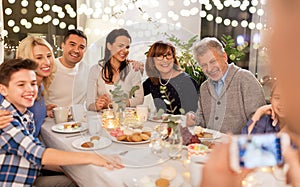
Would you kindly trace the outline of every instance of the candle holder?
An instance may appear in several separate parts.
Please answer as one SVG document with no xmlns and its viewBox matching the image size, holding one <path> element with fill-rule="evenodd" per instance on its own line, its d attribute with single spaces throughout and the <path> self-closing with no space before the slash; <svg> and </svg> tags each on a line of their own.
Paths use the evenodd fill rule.
<svg viewBox="0 0 300 187">
<path fill-rule="evenodd" d="M 103 111 L 102 118 L 102 124 L 105 129 L 110 130 L 116 129 L 119 125 L 118 119 L 117 119 L 115 114 L 113 110 L 111 109 L 107 109 Z"/>
</svg>

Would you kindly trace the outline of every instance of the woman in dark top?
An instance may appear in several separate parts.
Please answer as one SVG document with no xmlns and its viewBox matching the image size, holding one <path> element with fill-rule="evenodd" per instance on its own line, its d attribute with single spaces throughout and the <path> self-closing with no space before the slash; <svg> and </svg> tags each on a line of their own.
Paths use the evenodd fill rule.
<svg viewBox="0 0 300 187">
<path fill-rule="evenodd" d="M 146 67 L 146 72 L 149 78 L 144 81 L 143 85 L 144 91 L 144 95 L 152 94 L 154 101 L 156 109 L 164 109 L 165 113 L 176 114 L 181 114 L 180 109 L 184 109 L 185 112 L 192 111 L 196 111 L 197 109 L 199 86 L 196 81 L 182 70 L 178 61 L 176 58 L 176 54 L 175 47 L 171 44 L 160 41 L 153 44 L 150 48 L 147 54 Z"/>
</svg>

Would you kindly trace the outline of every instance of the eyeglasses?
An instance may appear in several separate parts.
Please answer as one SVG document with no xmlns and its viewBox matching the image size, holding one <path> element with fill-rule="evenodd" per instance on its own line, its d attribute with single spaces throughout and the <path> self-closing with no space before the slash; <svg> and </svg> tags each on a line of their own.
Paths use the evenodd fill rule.
<svg viewBox="0 0 300 187">
<path fill-rule="evenodd" d="M 169 53 L 155 57 L 158 61 L 162 61 L 165 57 L 168 61 L 169 60 L 173 59 L 173 54 L 172 53 Z"/>
</svg>

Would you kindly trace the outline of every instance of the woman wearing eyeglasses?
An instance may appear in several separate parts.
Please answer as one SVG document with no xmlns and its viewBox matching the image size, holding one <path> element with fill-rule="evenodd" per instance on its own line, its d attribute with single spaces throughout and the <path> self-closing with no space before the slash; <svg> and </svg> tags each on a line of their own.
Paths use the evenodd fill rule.
<svg viewBox="0 0 300 187">
<path fill-rule="evenodd" d="M 185 110 L 185 112 L 192 111 L 196 111 L 197 109 L 199 86 L 195 80 L 182 70 L 178 61 L 176 58 L 176 53 L 175 48 L 172 44 L 159 41 L 153 44 L 150 48 L 147 54 L 146 67 L 146 72 L 149 78 L 144 81 L 143 85 L 144 91 L 144 95 L 152 94 L 154 101 L 156 109 L 164 109 L 165 113 L 176 114 L 181 114 L 180 110 L 181 108 Z"/>
</svg>

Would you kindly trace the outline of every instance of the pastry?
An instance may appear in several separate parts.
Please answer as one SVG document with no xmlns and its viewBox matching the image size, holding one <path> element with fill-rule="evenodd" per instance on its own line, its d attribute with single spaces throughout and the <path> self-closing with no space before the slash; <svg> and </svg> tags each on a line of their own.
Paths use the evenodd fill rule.
<svg viewBox="0 0 300 187">
<path fill-rule="evenodd" d="M 150 137 L 146 134 L 141 133 L 143 134 L 139 135 L 141 136 L 142 140 L 146 141 L 149 140 Z"/>
<path fill-rule="evenodd" d="M 123 141 L 132 142 L 131 136 L 129 135 L 127 135 L 125 140 Z"/>
<path fill-rule="evenodd" d="M 79 122 L 75 122 L 77 123 L 68 123 L 64 124 L 64 129 L 75 128 L 75 129 L 80 127 L 81 125 L 81 123 Z"/>
<path fill-rule="evenodd" d="M 94 146 L 95 145 L 91 142 L 86 142 L 82 144 L 81 147 L 86 148 L 90 148 Z"/>
<path fill-rule="evenodd" d="M 169 180 L 162 178 L 160 178 L 156 180 L 155 183 L 157 187 L 168 187 L 170 184 Z"/>
<path fill-rule="evenodd" d="M 128 137 L 125 135 L 120 135 L 122 136 L 118 136 L 117 139 L 119 141 L 123 141 Z"/>
<path fill-rule="evenodd" d="M 195 134 L 200 138 L 213 138 L 213 134 L 211 133 L 205 132 L 201 132 L 203 133 Z"/>
<path fill-rule="evenodd" d="M 149 131 L 145 131 L 141 133 L 144 134 L 145 134 L 149 136 L 150 138 L 151 136 L 151 132 Z"/>
<path fill-rule="evenodd" d="M 170 181 L 174 179 L 176 176 L 176 171 L 174 167 L 170 166 L 165 166 L 160 172 L 160 177 L 166 179 Z"/>
<path fill-rule="evenodd" d="M 99 141 L 100 139 L 100 137 L 98 136 L 94 136 L 90 137 L 90 139 L 91 143 L 93 140 L 95 140 Z"/>
<path fill-rule="evenodd" d="M 200 126 L 195 126 L 194 129 L 194 134 L 201 134 L 203 132 L 203 128 Z"/>
<path fill-rule="evenodd" d="M 143 140 L 141 136 L 138 134 L 134 134 L 131 136 L 131 140 L 134 142 L 141 142 Z"/>
</svg>

